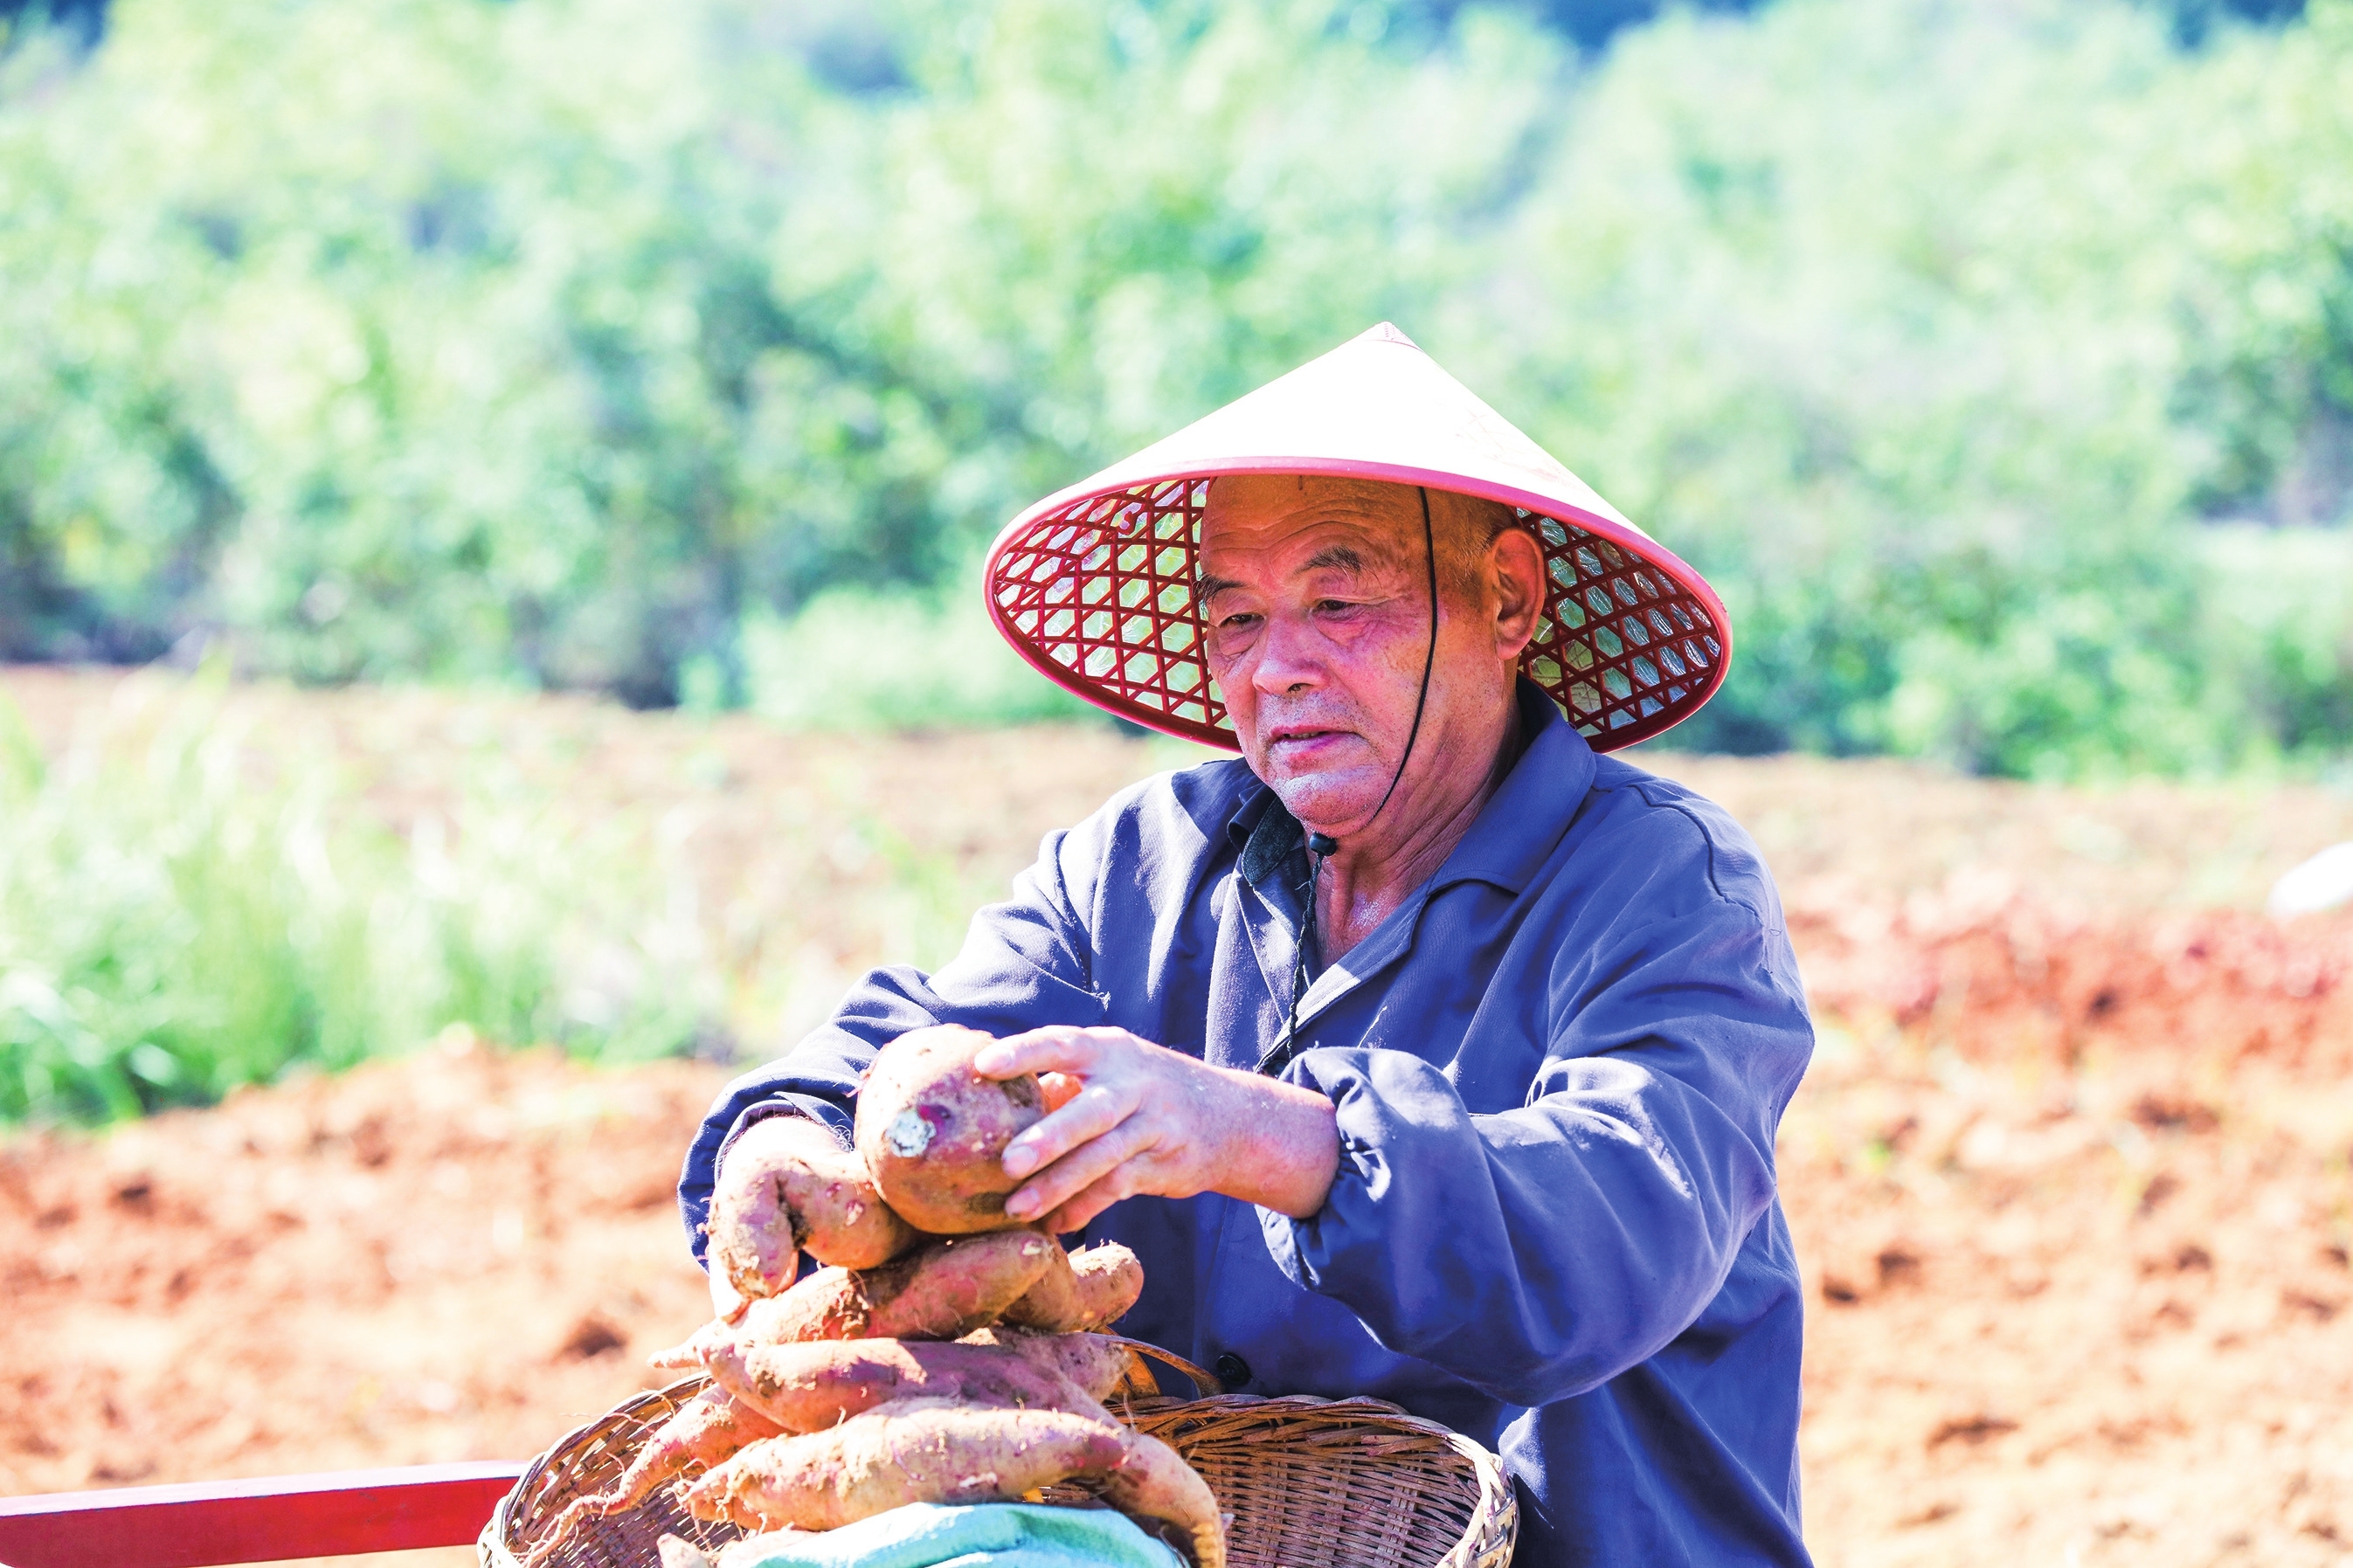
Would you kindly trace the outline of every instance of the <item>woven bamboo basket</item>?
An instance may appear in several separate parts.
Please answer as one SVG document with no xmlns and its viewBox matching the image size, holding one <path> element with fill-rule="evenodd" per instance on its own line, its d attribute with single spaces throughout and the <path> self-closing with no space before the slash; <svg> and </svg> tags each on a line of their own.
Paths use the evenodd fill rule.
<svg viewBox="0 0 2353 1568">
<path fill-rule="evenodd" d="M 1233 1568 L 1505 1568 L 1518 1531 L 1516 1499 L 1493 1454 L 1467 1437 L 1379 1400 L 1213 1394 L 1188 1400 L 1157 1397 L 1113 1402 L 1113 1412 L 1130 1426 L 1170 1444 L 1202 1475 L 1229 1518 L 1229 1561 Z M 482 1568 L 520 1568 L 569 1502 L 605 1489 L 621 1474 L 648 1434 L 707 1384 L 699 1375 L 635 1397 L 565 1436 L 532 1464 L 494 1512 L 478 1544 Z M 745 1532 L 732 1524 L 700 1521 L 685 1513 L 677 1483 L 659 1489 L 637 1508 L 577 1528 L 541 1568 L 659 1568 L 659 1538 L 673 1534 L 712 1553 Z M 1200 1388 L 1216 1389 L 1214 1379 L 1154 1347 L 1135 1346 L 1187 1373 Z M 1049 1499 L 1078 1501 L 1084 1494 L 1050 1488 Z"/>
</svg>

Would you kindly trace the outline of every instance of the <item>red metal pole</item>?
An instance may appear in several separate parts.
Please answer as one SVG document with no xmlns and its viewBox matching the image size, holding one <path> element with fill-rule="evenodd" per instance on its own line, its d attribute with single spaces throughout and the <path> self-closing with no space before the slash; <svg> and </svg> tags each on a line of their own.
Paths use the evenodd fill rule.
<svg viewBox="0 0 2353 1568">
<path fill-rule="evenodd" d="M 471 1543 L 525 1467 L 515 1463 L 469 1463 L 30 1496 L 0 1500 L 0 1563 L 17 1568 L 79 1568 L 102 1563 L 112 1568 L 206 1568 L 298 1557 L 355 1554 Z"/>
</svg>

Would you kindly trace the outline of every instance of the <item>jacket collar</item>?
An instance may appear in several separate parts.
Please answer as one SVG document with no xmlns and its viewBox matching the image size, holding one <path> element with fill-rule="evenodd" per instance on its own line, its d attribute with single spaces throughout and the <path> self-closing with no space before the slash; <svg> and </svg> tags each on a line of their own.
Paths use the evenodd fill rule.
<svg viewBox="0 0 2353 1568">
<path fill-rule="evenodd" d="M 1561 811 L 1560 802 L 1580 802 L 1594 783 L 1596 754 L 1540 688 L 1521 677 L 1514 693 L 1528 739 L 1521 755 L 1429 886 L 1431 892 L 1464 881 L 1484 881 L 1516 895 L 1525 889 L 1551 855 L 1574 811 Z"/>
<path fill-rule="evenodd" d="M 1298 1018 L 1303 1031 L 1333 1003 L 1412 952 L 1422 913 L 1440 890 L 1472 880 L 1495 885 L 1516 898 L 1556 847 L 1595 778 L 1595 754 L 1540 689 L 1523 679 L 1514 693 L 1529 736 L 1522 754 L 1438 874 L 1418 889 L 1354 950 L 1316 974 L 1299 1001 Z M 1307 872 L 1302 827 L 1263 784 L 1229 823 L 1229 836 L 1239 850 L 1238 871 L 1259 898 L 1292 928 L 1286 932 L 1251 923 L 1252 942 L 1270 988 L 1279 999 L 1288 997 L 1277 976 L 1288 977 L 1296 949 L 1288 945 L 1302 921 Z"/>
</svg>

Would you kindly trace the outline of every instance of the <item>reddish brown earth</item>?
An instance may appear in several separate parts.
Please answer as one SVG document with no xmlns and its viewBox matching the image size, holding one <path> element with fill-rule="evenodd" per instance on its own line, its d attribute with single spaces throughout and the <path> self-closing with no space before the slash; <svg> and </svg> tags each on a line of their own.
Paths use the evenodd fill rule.
<svg viewBox="0 0 2353 1568">
<path fill-rule="evenodd" d="M 2229 914 L 2062 933 L 2015 905 L 1932 938 L 1897 929 L 1861 945 L 1885 964 L 1846 1000 L 1782 1129 L 1783 1190 L 1811 1288 L 1804 1449 L 1811 1530 L 1824 1563 L 2335 1563 L 2353 1553 L 2353 1186 L 2347 1171 L 2353 1142 L 2353 999 L 2337 987 L 2349 943 L 2344 925 L 2283 932 L 2254 917 Z M 1862 954 L 1814 922 L 1799 922 L 1800 950 L 1824 976 L 1863 980 Z"/>
<path fill-rule="evenodd" d="M 1810 1534 L 1824 1564 L 2342 1563 L 2353 1552 L 2353 919 L 2276 925 L 2252 911 L 2271 875 L 2353 827 L 2353 804 L 2312 786 L 2061 791 L 1983 784 L 1895 764 L 1663 758 L 1649 760 L 1725 801 L 1756 831 L 1780 879 L 1822 1030 L 1821 1050 L 1783 1126 L 1781 1178 L 1810 1294 L 1804 1449 Z M 259 1090 L 104 1135 L 20 1134 L 0 1145 L 0 1489 L 11 1492 L 528 1453 L 649 1381 L 639 1358 L 692 1325 L 701 1298 L 668 1196 L 681 1147 L 723 1071 L 683 1062 L 617 1071 L 485 1048 L 459 1032 L 406 1061 Z M 879 875 L 853 856 L 820 856 L 847 799 L 978 885 L 1003 879 L 1060 814 L 1174 756 L 1094 733 L 799 742 L 753 727 L 636 718 L 583 705 L 256 692 L 240 699 L 350 731 L 337 742 L 427 795 L 458 736 L 485 731 L 615 815 L 696 805 L 727 850 L 697 862 L 713 908 L 744 909 L 746 858 L 787 885 L 757 893 L 759 910 L 853 899 Z M 9 673 L 4 681 L 50 739 L 111 679 Z M 832 933 L 826 973 L 890 951 L 887 921 Z"/>
<path fill-rule="evenodd" d="M 0 1489 L 13 1492 L 527 1455 L 656 1376 L 641 1359 L 693 1325 L 703 1289 L 684 1251 L 671 1191 L 683 1138 L 708 1101 L 717 1069 L 679 1063 L 601 1074 L 545 1053 L 494 1053 L 457 1034 L 417 1059 L 237 1094 L 216 1110 L 167 1114 L 103 1139 L 33 1137 L 0 1150 Z"/>
</svg>

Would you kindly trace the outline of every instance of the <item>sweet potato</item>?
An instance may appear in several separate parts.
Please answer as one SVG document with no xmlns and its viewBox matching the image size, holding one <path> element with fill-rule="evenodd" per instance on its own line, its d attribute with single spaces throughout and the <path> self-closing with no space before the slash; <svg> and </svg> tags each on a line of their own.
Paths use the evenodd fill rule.
<svg viewBox="0 0 2353 1568">
<path fill-rule="evenodd" d="M 884 1203 L 855 1152 L 842 1149 L 825 1127 L 806 1118 L 778 1115 L 753 1126 L 727 1151 L 714 1192 L 708 1227 L 710 1265 L 746 1300 L 774 1297 L 789 1288 L 797 1275 L 798 1252 L 805 1249 L 820 1263 L 860 1269 L 883 1264 L 915 1245 L 916 1234 Z"/>
<path fill-rule="evenodd" d="M 699 1364 L 714 1346 L 730 1342 L 741 1345 L 871 1338 L 952 1340 L 994 1321 L 1041 1276 L 1060 1245 L 1036 1231 L 1027 1229 L 938 1239 L 878 1269 L 820 1268 L 781 1295 L 754 1300 L 733 1324 L 713 1321 L 685 1343 L 650 1358 L 652 1366 L 671 1367 Z"/>
<path fill-rule="evenodd" d="M 1140 1261 L 1128 1247 L 1116 1243 L 1107 1243 L 1073 1255 L 1062 1254 L 1059 1245 L 1038 1282 L 1004 1313 L 1007 1323 L 1060 1333 L 1102 1329 L 1125 1314 L 1138 1300 L 1145 1279 Z"/>
<path fill-rule="evenodd" d="M 819 1269 L 780 1296 L 754 1300 L 733 1321 L 713 1320 L 681 1343 L 649 1356 L 648 1365 L 659 1369 L 700 1368 L 712 1348 L 729 1344 L 771 1344 L 849 1337 L 842 1331 L 859 1298 L 850 1272 L 839 1268 Z"/>
<path fill-rule="evenodd" d="M 1070 1380 L 1049 1357 L 1029 1355 L 1003 1345 L 867 1339 L 721 1349 L 706 1362 L 713 1379 L 739 1403 L 775 1422 L 785 1433 L 814 1432 L 885 1404 L 921 1396 L 978 1405 L 1063 1410 L 1102 1416 L 1101 1396 Z"/>
<path fill-rule="evenodd" d="M 890 1403 L 820 1433 L 772 1438 L 747 1447 L 696 1482 L 685 1492 L 685 1505 L 698 1519 L 728 1520 L 751 1528 L 833 1529 L 908 1503 L 1007 1501 L 1071 1477 L 1105 1475 L 1120 1466 L 1131 1451 L 1124 1428 L 1102 1417 L 1052 1411 L 977 1408 L 928 1398 Z"/>
<path fill-rule="evenodd" d="M 859 1089 L 854 1142 L 868 1172 L 889 1205 L 907 1222 L 928 1234 L 953 1235 L 1000 1230 L 1019 1224 L 1004 1212 L 1004 1199 L 1017 1184 L 1004 1173 L 1001 1163 L 1008 1141 L 1045 1115 L 1044 1099 L 1034 1076 L 998 1082 L 974 1073 L 970 1060 L 992 1037 L 957 1026 L 941 1026 L 903 1035 L 880 1051 Z"/>
<path fill-rule="evenodd" d="M 754 1410 L 739 1404 L 722 1389 L 710 1387 L 680 1407 L 639 1448 L 637 1458 L 613 1485 L 602 1493 L 576 1500 L 564 1510 L 529 1560 L 533 1564 L 544 1560 L 582 1521 L 625 1511 L 638 1504 L 657 1488 L 692 1467 L 718 1465 L 754 1442 L 780 1435 L 782 1428 Z"/>
<path fill-rule="evenodd" d="M 1147 1435 L 1123 1429 L 1125 1450 L 1120 1462 L 1108 1475 L 1099 1495 L 1124 1513 L 1173 1523 L 1189 1542 L 1197 1568 L 1224 1568 L 1225 1548 L 1223 1523 L 1216 1498 L 1201 1477 L 1169 1446 Z"/>
<path fill-rule="evenodd" d="M 951 1340 L 996 1321 L 1039 1279 L 1060 1247 L 1053 1239 L 1031 1229 L 950 1237 L 934 1242 L 899 1260 L 855 1276 L 864 1302 L 864 1319 L 857 1336 Z"/>
<path fill-rule="evenodd" d="M 1105 1401 L 1124 1389 L 1150 1394 L 1155 1387 L 1136 1352 L 1118 1338 L 1088 1332 L 1046 1333 L 1003 1325 L 974 1331 L 959 1342 L 1000 1347 L 1073 1384 L 1095 1401 Z"/>
</svg>

